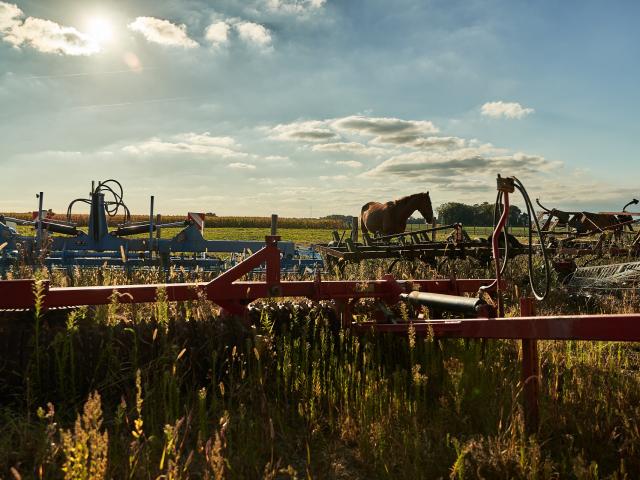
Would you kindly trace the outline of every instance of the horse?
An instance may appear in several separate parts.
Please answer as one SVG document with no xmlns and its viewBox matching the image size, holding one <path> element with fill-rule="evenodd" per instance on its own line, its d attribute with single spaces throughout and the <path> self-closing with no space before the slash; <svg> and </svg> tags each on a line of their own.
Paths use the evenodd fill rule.
<svg viewBox="0 0 640 480">
<path fill-rule="evenodd" d="M 376 234 L 389 235 L 403 233 L 405 232 L 408 219 L 417 209 L 424 218 L 427 224 L 431 224 L 433 220 L 433 211 L 428 191 L 425 193 L 419 193 L 403 197 L 397 200 L 391 201 L 385 203 L 373 202 L 369 202 L 362 206 L 360 217 L 360 223 L 363 236 L 368 237 L 369 232 Z"/>
</svg>

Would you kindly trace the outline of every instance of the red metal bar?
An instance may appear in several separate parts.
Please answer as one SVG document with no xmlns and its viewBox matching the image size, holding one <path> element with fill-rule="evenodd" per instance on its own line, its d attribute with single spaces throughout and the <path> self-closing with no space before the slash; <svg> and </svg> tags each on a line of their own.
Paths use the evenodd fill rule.
<svg viewBox="0 0 640 480">
<path fill-rule="evenodd" d="M 539 420 L 539 402 L 538 404 L 540 379 L 539 368 L 539 361 L 537 345 L 537 340 L 533 339 L 522 339 L 522 379 L 524 399 L 525 427 L 528 433 L 533 433 L 538 430 Z M 522 316 L 535 316 L 535 299 L 531 298 L 520 298 L 520 312 Z"/>
<path fill-rule="evenodd" d="M 164 290 L 168 301 L 183 301 L 197 299 L 200 292 L 205 292 L 208 299 L 235 314 L 244 313 L 246 303 L 260 298 L 279 297 L 306 297 L 316 300 L 355 299 L 371 297 L 380 298 L 390 303 L 396 302 L 400 293 L 416 290 L 457 295 L 475 292 L 492 281 L 488 279 L 436 280 L 412 280 L 398 281 L 390 274 L 381 280 L 365 281 L 322 281 L 319 277 L 312 281 L 280 281 L 280 252 L 277 247 L 278 237 L 267 237 L 266 246 L 239 264 L 207 283 L 154 284 L 107 286 L 49 288 L 49 282 L 43 282 L 41 288 L 44 295 L 42 308 L 47 309 L 52 307 L 108 304 L 117 290 L 119 303 L 136 303 L 155 302 L 159 288 Z M 35 304 L 34 290 L 35 280 L 0 281 L 0 309 L 33 308 Z M 266 282 L 237 281 L 263 263 L 267 264 Z"/>
<path fill-rule="evenodd" d="M 501 189 L 499 184 L 498 188 L 502 192 L 503 204 L 503 210 L 500 218 L 492 234 L 492 254 L 494 261 L 496 278 L 489 286 L 483 289 L 487 291 L 496 291 L 497 312 L 499 317 L 503 315 L 503 305 L 501 295 L 501 273 L 499 239 L 508 219 L 509 213 L 509 192 L 504 189 Z M 505 242 L 509 241 L 505 238 Z M 507 246 L 505 243 L 505 249 Z"/>
<path fill-rule="evenodd" d="M 426 322 L 412 322 L 413 327 L 417 335 L 432 334 L 436 337 L 501 339 L 573 340 L 612 341 L 640 342 L 640 314 L 613 314 L 611 315 L 571 315 L 536 317 L 485 318 L 457 320 L 433 320 Z M 407 334 L 409 323 L 379 324 L 371 322 L 362 323 L 353 323 L 351 328 L 358 333 L 379 332 Z"/>
</svg>

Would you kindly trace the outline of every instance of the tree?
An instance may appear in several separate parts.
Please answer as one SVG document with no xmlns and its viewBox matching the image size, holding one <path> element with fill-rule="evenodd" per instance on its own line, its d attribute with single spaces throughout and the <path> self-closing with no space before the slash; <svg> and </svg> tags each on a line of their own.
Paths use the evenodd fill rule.
<svg viewBox="0 0 640 480">
<path fill-rule="evenodd" d="M 450 202 L 440 205 L 437 210 L 439 218 L 441 224 L 461 223 L 470 226 L 489 226 L 494 224 L 494 204 L 487 202 L 479 204 L 470 205 L 457 202 Z M 514 226 L 527 226 L 527 215 L 521 211 L 519 207 L 511 204 L 509 216 L 509 225 Z"/>
</svg>

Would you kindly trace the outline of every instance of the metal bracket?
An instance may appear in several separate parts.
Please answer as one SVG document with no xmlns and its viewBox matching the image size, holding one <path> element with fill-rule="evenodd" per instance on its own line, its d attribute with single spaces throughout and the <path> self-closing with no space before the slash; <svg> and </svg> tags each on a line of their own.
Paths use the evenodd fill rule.
<svg viewBox="0 0 640 480">
<path fill-rule="evenodd" d="M 497 190 L 502 192 L 509 193 L 514 193 L 515 189 L 514 179 L 510 177 L 503 178 L 499 173 L 497 179 Z"/>
</svg>

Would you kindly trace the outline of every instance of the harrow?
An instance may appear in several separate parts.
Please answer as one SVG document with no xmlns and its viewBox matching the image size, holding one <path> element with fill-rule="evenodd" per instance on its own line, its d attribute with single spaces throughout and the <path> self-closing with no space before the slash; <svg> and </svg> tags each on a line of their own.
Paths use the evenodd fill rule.
<svg viewBox="0 0 640 480">
<path fill-rule="evenodd" d="M 17 264 L 42 265 L 49 268 L 98 267 L 106 266 L 124 268 L 128 270 L 153 267 L 166 269 L 173 267 L 189 270 L 198 269 L 211 272 L 222 272 L 241 255 L 258 250 L 264 246 L 264 242 L 256 241 L 222 240 L 207 240 L 203 237 L 205 214 L 190 213 L 185 221 L 163 223 L 154 214 L 154 196 L 151 197 L 149 219 L 141 222 L 132 222 L 130 212 L 123 200 L 123 190 L 121 184 L 115 180 L 107 180 L 92 186 L 89 198 L 79 198 L 70 202 L 65 221 L 47 217 L 47 213 L 43 208 L 43 193 L 38 194 L 39 204 L 33 220 L 27 220 L 0 216 L 0 276 Z M 301 252 L 293 242 L 280 242 L 281 266 L 285 271 L 300 271 L 321 267 L 322 260 L 312 251 Z M 77 202 L 90 205 L 88 228 L 86 232 L 72 221 L 72 209 Z M 107 217 L 114 217 L 122 209 L 124 222 L 109 230 Z M 161 238 L 161 229 L 182 227 L 181 231 L 172 238 Z M 18 234 L 18 225 L 34 228 L 34 235 L 29 236 Z M 277 228 L 277 216 L 272 216 L 272 229 Z M 222 259 L 218 254 L 231 254 L 230 259 Z"/>
<path fill-rule="evenodd" d="M 346 239 L 334 231 L 334 240 L 328 244 L 314 245 L 315 249 L 322 254 L 326 265 L 336 267 L 341 271 L 349 264 L 356 264 L 362 261 L 374 259 L 387 259 L 392 260 L 388 267 L 388 273 L 392 272 L 394 267 L 401 262 L 410 262 L 414 266 L 418 261 L 436 268 L 439 259 L 462 259 L 472 257 L 487 265 L 490 261 L 492 253 L 491 238 L 483 239 L 471 239 L 460 223 L 440 226 L 398 234 L 372 237 L 363 235 L 362 244 L 358 240 L 358 218 L 353 216 L 351 234 Z M 504 237 L 500 238 L 500 250 L 511 258 L 527 253 L 526 248 L 513 235 L 507 235 L 508 249 L 504 249 Z M 436 232 L 448 232 L 446 240 L 436 240 Z"/>
<path fill-rule="evenodd" d="M 0 309 L 37 309 L 45 312 L 60 307 L 110 304 L 116 296 L 123 303 L 155 302 L 160 288 L 166 301 L 187 301 L 204 297 L 219 306 L 223 314 L 238 317 L 250 326 L 250 304 L 256 300 L 289 297 L 306 298 L 312 301 L 329 300 L 333 302 L 341 327 L 363 335 L 388 333 L 406 335 L 411 334 L 441 337 L 505 339 L 522 339 L 522 378 L 527 425 L 530 430 L 536 429 L 538 414 L 538 389 L 540 374 L 536 341 L 541 339 L 578 340 L 640 341 L 640 314 L 624 315 L 569 315 L 549 317 L 535 317 L 535 301 L 531 298 L 520 299 L 521 316 L 504 318 L 501 298 L 505 283 L 501 276 L 506 262 L 501 261 L 501 250 L 499 244 L 509 213 L 509 196 L 517 189 L 522 193 L 531 216 L 532 208 L 525 189 L 515 177 L 505 178 L 498 176 L 498 210 L 501 214 L 491 239 L 492 260 L 495 266 L 495 279 L 473 279 L 397 280 L 389 273 L 381 279 L 362 281 L 324 281 L 319 270 L 314 280 L 298 281 L 282 281 L 281 276 L 282 245 L 276 235 L 267 236 L 263 248 L 209 282 L 196 283 L 50 288 L 47 282 L 38 283 L 34 280 L 0 280 Z M 431 313 L 446 314 L 451 317 L 438 319 L 430 318 L 409 306 L 409 319 L 398 318 L 385 308 L 372 313 L 373 320 L 360 321 L 352 313 L 361 299 L 372 299 L 387 306 L 405 301 L 421 310 L 425 305 Z M 246 281 L 242 278 L 260 265 L 266 265 L 264 281 Z M 543 299 L 548 290 L 548 277 L 542 293 L 531 287 L 536 298 Z M 530 277 L 532 252 L 529 248 Z M 545 257 L 547 274 L 549 268 Z M 463 318 L 454 318 L 455 313 Z"/>
</svg>

